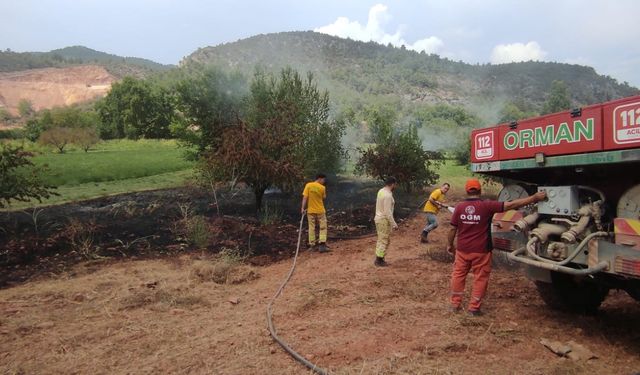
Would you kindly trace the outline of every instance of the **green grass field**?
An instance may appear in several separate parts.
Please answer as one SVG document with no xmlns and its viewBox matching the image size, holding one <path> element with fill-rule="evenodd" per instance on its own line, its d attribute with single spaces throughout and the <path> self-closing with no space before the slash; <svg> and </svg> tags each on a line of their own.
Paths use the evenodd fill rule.
<svg viewBox="0 0 640 375">
<path fill-rule="evenodd" d="M 483 195 L 487 197 L 491 197 L 498 194 L 498 193 L 502 187 L 500 184 L 483 179 L 480 175 L 473 175 L 467 165 L 459 165 L 453 160 L 448 159 L 437 171 L 440 175 L 439 184 L 446 182 L 451 184 L 452 191 L 458 195 L 462 196 L 466 194 L 464 190 L 464 186 L 468 178 L 475 177 L 481 181 L 483 188 Z"/>
<path fill-rule="evenodd" d="M 41 166 L 46 165 L 48 170 L 41 176 L 45 182 L 58 187 L 56 191 L 59 195 L 43 201 L 13 202 L 9 209 L 13 210 L 39 206 L 52 205 L 123 193 L 183 186 L 192 176 L 194 163 L 184 158 L 184 152 L 174 140 L 115 140 L 102 142 L 87 153 L 79 149 L 69 148 L 63 155 L 41 145 L 30 143 L 21 143 L 25 149 L 35 152 L 34 163 Z M 437 171 L 440 175 L 437 185 L 448 181 L 452 186 L 452 191 L 464 195 L 464 184 L 471 174 L 467 166 L 459 166 L 452 160 L 446 160 Z M 497 187 L 485 184 L 485 193 L 492 193 Z"/>
<path fill-rule="evenodd" d="M 56 186 L 71 186 L 95 182 L 106 182 L 132 179 L 179 171 L 191 168 L 193 163 L 184 160 L 183 151 L 179 149 L 174 141 L 160 141 L 144 140 L 135 142 L 118 140 L 104 142 L 88 152 L 72 150 L 63 154 L 48 152 L 39 154 L 32 159 L 36 165 L 47 165 L 48 169 L 42 178 L 46 183 Z"/>
<path fill-rule="evenodd" d="M 81 150 L 71 148 L 63 154 L 56 153 L 37 144 L 23 143 L 24 148 L 37 153 L 33 160 L 37 166 L 47 165 L 47 171 L 42 176 L 44 182 L 58 187 L 56 191 L 59 195 L 43 201 L 21 202 L 13 202 L 10 209 L 21 209 L 29 207 L 57 204 L 115 194 L 180 186 L 191 177 L 193 170 L 193 163 L 184 159 L 184 152 L 173 140 L 116 140 L 102 142 L 87 153 Z"/>
</svg>

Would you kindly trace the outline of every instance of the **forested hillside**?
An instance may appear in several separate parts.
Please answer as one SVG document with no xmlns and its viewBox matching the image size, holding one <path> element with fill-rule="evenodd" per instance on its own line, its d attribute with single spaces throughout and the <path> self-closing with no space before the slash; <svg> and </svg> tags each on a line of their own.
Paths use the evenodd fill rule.
<svg viewBox="0 0 640 375">
<path fill-rule="evenodd" d="M 302 71 L 311 71 L 316 75 L 322 87 L 330 89 L 334 102 L 368 102 L 371 96 L 383 96 L 401 98 L 403 102 L 407 101 L 426 104 L 445 103 L 464 106 L 482 112 L 484 107 L 501 108 L 506 101 L 523 103 L 527 107 L 539 111 L 547 97 L 553 81 L 560 80 L 566 83 L 573 106 L 580 106 L 636 94 L 638 89 L 607 76 L 599 75 L 592 67 L 548 62 L 528 62 L 497 65 L 474 65 L 449 60 L 433 54 L 425 54 L 370 42 L 362 42 L 339 38 L 313 32 L 286 32 L 274 34 L 260 35 L 232 43 L 199 49 L 181 62 L 182 67 L 199 63 L 217 65 L 251 74 L 257 64 L 267 70 L 275 71 L 287 65 Z M 485 119 L 489 121 L 498 111 L 487 111 Z"/>
<path fill-rule="evenodd" d="M 148 76 L 154 72 L 170 69 L 173 66 L 160 64 L 146 59 L 134 57 L 123 57 L 98 51 L 82 46 L 73 46 L 54 50 L 47 52 L 27 52 L 19 53 L 8 50 L 4 51 L 0 51 L 0 72 L 9 72 L 40 68 L 55 67 L 67 67 L 77 65 L 86 64 L 99 65 L 104 67 L 111 73 L 118 77 L 122 77 L 130 75 L 141 77 Z"/>
</svg>

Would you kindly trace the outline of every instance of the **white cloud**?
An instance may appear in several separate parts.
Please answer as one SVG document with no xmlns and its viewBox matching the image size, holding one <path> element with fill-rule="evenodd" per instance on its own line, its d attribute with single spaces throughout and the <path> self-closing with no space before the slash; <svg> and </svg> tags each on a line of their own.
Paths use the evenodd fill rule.
<svg viewBox="0 0 640 375">
<path fill-rule="evenodd" d="M 544 60 L 547 54 L 536 41 L 531 41 L 526 44 L 520 43 L 506 44 L 502 44 L 495 46 L 491 54 L 491 64 L 500 64 L 513 62 L 532 61 L 540 61 Z"/>
<path fill-rule="evenodd" d="M 431 36 L 420 39 L 411 44 L 407 42 L 403 37 L 403 27 L 398 28 L 394 33 L 388 33 L 384 28 L 392 18 L 388 11 L 387 5 L 381 4 L 376 4 L 370 9 L 367 22 L 364 26 L 357 21 L 352 21 L 345 17 L 338 17 L 335 22 L 328 25 L 317 28 L 314 31 L 340 37 L 363 41 L 372 41 L 384 44 L 390 44 L 397 47 L 404 45 L 407 49 L 417 51 L 423 51 L 427 53 L 434 53 L 440 50 L 444 44 L 442 40 L 435 36 Z"/>
</svg>

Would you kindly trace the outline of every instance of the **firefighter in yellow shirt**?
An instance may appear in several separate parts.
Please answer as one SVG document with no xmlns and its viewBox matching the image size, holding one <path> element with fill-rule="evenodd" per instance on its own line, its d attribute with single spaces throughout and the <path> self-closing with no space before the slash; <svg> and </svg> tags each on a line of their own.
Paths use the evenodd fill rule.
<svg viewBox="0 0 640 375">
<path fill-rule="evenodd" d="M 430 195 L 423 209 L 426 215 L 427 222 L 421 234 L 421 242 L 426 243 L 428 242 L 428 234 L 439 226 L 436 215 L 440 208 L 444 208 L 449 207 L 442 203 L 445 199 L 445 195 L 450 190 L 450 183 L 443 183 L 441 187 L 434 190 Z"/>
<path fill-rule="evenodd" d="M 327 245 L 326 247 L 327 235 L 327 223 L 326 212 L 323 201 L 326 197 L 326 187 L 325 189 L 326 177 L 324 174 L 318 174 L 315 181 L 307 183 L 304 189 L 301 209 L 301 213 L 304 214 L 306 206 L 308 224 L 309 246 L 312 251 L 317 246 L 318 252 L 329 252 Z M 319 236 L 316 240 L 316 225 L 319 225 Z"/>
</svg>

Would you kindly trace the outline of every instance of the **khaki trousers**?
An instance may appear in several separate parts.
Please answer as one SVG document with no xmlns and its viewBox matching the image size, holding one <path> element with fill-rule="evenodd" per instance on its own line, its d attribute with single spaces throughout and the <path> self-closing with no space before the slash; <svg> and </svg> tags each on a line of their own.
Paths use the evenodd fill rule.
<svg viewBox="0 0 640 375">
<path fill-rule="evenodd" d="M 312 213 L 307 213 L 308 225 L 308 229 L 309 245 L 315 245 L 318 243 L 326 243 L 327 239 L 327 219 L 325 213 L 320 214 Z M 316 224 L 319 228 L 319 237 L 316 243 Z"/>
</svg>

